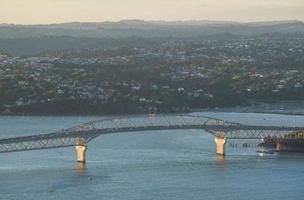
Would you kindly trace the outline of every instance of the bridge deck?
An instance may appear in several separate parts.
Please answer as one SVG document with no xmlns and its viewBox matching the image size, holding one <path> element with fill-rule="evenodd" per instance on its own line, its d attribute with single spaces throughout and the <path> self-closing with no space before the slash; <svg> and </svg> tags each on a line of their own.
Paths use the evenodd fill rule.
<svg viewBox="0 0 304 200">
<path fill-rule="evenodd" d="M 238 123 L 228 122 L 223 120 L 206 117 L 185 115 L 160 115 L 158 116 L 139 116 L 104 119 L 105 120 L 95 121 L 84 124 L 61 131 L 52 133 L 3 139 L 0 140 L 0 153 L 7 152 L 22 151 L 73 146 L 80 143 L 82 144 L 86 144 L 99 135 L 121 132 L 129 132 L 155 130 L 186 129 L 197 129 L 204 130 L 212 134 L 216 137 L 230 139 L 256 139 L 269 138 L 295 140 L 304 139 L 304 127 L 288 127 L 266 126 L 261 126 L 243 125 Z"/>
</svg>

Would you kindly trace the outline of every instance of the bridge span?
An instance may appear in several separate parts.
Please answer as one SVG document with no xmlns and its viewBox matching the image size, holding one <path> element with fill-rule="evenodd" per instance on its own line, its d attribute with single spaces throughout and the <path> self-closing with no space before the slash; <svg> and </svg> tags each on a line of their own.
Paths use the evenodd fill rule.
<svg viewBox="0 0 304 200">
<path fill-rule="evenodd" d="M 203 116 L 183 115 L 158 115 L 154 116 L 148 115 L 136 115 L 134 116 L 108 118 L 83 124 L 67 129 L 52 133 L 10 138 L 4 139 L 0 139 L 0 153 L 5 153 L 12 152 L 54 148 L 75 146 L 77 154 L 77 161 L 81 162 L 85 162 L 85 154 L 88 143 L 96 137 L 101 135 L 122 132 L 128 132 L 177 129 L 199 129 L 210 133 L 215 136 L 216 150 L 217 154 L 221 155 L 225 155 L 225 144 L 228 139 L 271 139 L 276 141 L 278 151 L 282 140 L 304 140 L 304 127 L 270 126 L 260 126 L 246 125 Z"/>
</svg>

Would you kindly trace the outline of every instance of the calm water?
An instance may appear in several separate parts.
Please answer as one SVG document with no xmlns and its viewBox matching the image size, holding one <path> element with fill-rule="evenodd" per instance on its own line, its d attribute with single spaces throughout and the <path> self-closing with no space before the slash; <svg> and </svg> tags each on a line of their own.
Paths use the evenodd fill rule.
<svg viewBox="0 0 304 200">
<path fill-rule="evenodd" d="M 227 145 L 227 156 L 222 160 L 215 155 L 215 149 L 214 138 L 206 132 L 197 130 L 176 130 L 172 131 L 161 131 L 113 134 L 101 136 L 92 141 L 89 145 L 87 153 L 87 166 L 78 165 L 75 161 L 75 148 L 66 148 L 4 154 L 0 154 L 0 199 L 27 199 L 31 200 L 36 199 L 42 200 L 49 199 L 125 199 L 136 200 L 151 199 L 156 200 L 161 199 L 188 200 L 202 199 L 206 200 L 223 199 L 241 200 L 246 199 L 287 199 L 303 199 L 304 169 L 304 154 L 285 154 L 261 155 L 256 152 L 257 148 L 233 148 Z M 38 133 L 47 133 L 76 125 L 80 123 L 98 119 L 103 117 L 0 117 L 0 138 Z M 206 113 L 194 113 L 198 115 L 205 115 L 248 124 L 275 125 L 287 125 L 304 126 L 304 116 L 271 115 L 263 114 L 215 113 Z"/>
</svg>

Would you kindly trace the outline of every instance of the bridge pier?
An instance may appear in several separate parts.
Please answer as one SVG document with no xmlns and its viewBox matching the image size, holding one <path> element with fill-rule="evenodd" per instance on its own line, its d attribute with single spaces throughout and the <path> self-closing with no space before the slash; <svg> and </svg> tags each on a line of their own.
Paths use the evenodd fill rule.
<svg viewBox="0 0 304 200">
<path fill-rule="evenodd" d="M 76 152 L 77 162 L 80 162 L 85 163 L 85 159 L 86 147 L 87 146 L 83 145 L 79 144 L 81 145 L 76 145 L 75 148 L 76 148 Z"/>
<path fill-rule="evenodd" d="M 223 138 L 215 137 L 216 149 L 217 155 L 225 155 L 225 150 L 226 138 Z"/>
<path fill-rule="evenodd" d="M 281 143 L 279 142 L 277 142 L 276 147 L 276 151 L 281 151 L 282 147 L 281 149 Z"/>
</svg>

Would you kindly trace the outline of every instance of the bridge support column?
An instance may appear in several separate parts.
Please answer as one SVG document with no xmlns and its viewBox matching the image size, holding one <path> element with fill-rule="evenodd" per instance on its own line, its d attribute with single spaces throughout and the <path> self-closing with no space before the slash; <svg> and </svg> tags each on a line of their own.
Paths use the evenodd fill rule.
<svg viewBox="0 0 304 200">
<path fill-rule="evenodd" d="M 276 151 L 281 151 L 281 143 L 279 142 L 277 142 L 276 147 Z"/>
<path fill-rule="evenodd" d="M 76 148 L 76 152 L 77 162 L 80 162 L 85 163 L 85 159 L 86 147 L 85 145 L 77 145 L 75 146 Z"/>
<path fill-rule="evenodd" d="M 216 147 L 217 155 L 225 155 L 225 148 L 226 140 L 227 139 L 223 138 L 216 137 L 215 139 Z"/>
</svg>

